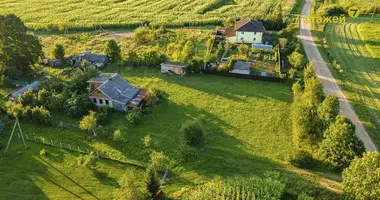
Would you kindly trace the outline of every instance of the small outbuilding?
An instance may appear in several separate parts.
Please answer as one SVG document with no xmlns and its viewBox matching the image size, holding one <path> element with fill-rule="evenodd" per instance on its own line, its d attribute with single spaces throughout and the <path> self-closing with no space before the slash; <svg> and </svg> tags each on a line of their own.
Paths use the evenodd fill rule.
<svg viewBox="0 0 380 200">
<path fill-rule="evenodd" d="M 82 63 L 85 59 L 87 63 L 87 64 L 92 65 L 98 68 L 104 67 L 108 62 L 108 58 L 107 55 L 103 54 L 97 54 L 89 52 L 84 52 L 84 53 L 72 56 L 69 58 L 68 59 L 68 63 L 70 63 L 73 67 L 78 68 L 82 67 Z"/>
<path fill-rule="evenodd" d="M 35 90 L 37 90 L 39 86 L 39 81 L 34 81 L 34 82 L 25 86 L 14 91 L 8 95 L 11 99 L 15 100 L 23 94 L 30 89 Z"/>
<path fill-rule="evenodd" d="M 161 72 L 165 74 L 170 74 L 185 75 L 187 71 L 184 69 L 190 65 L 184 63 L 174 62 L 173 62 L 168 61 L 161 64 Z"/>
</svg>

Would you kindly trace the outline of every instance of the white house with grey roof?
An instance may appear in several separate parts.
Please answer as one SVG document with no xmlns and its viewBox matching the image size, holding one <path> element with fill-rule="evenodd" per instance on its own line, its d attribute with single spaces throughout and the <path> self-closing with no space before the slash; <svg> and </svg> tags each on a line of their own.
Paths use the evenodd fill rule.
<svg viewBox="0 0 380 200">
<path fill-rule="evenodd" d="M 225 34 L 228 38 L 228 42 L 232 43 L 245 44 L 262 44 L 263 42 L 263 35 L 265 31 L 265 29 L 262 22 L 250 19 L 246 19 L 248 20 L 242 20 L 236 21 L 235 26 L 233 27 L 228 28 L 224 30 Z"/>
<path fill-rule="evenodd" d="M 146 95 L 146 91 L 142 89 L 132 85 L 122 78 L 119 74 L 115 73 L 103 73 L 94 78 L 87 81 L 90 85 L 91 91 L 92 91 L 89 96 L 90 100 L 96 105 L 100 107 L 107 106 L 111 107 L 118 111 L 126 111 L 131 108 L 139 106 L 144 99 Z"/>
</svg>

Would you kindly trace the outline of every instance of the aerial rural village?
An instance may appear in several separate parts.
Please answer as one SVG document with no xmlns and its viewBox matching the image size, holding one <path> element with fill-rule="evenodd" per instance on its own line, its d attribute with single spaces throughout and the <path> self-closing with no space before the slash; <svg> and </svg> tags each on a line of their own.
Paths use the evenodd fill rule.
<svg viewBox="0 0 380 200">
<path fill-rule="evenodd" d="M 380 0 L 211 0 L 179 1 L 109 0 L 99 1 L 7 0 L 0 3 L 0 199 L 69 199 L 162 200 L 166 199 L 203 200 L 221 199 L 226 200 L 276 199 L 293 200 L 331 199 L 373 200 L 380 199 L 380 79 Z"/>
</svg>

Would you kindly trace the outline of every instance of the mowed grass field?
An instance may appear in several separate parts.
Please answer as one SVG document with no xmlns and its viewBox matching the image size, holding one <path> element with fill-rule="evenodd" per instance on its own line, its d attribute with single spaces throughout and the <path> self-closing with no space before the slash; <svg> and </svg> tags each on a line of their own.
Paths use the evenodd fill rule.
<svg viewBox="0 0 380 200">
<path fill-rule="evenodd" d="M 291 11 L 296 0 L 202 0 L 176 0 L 172 1 L 168 0 L 101 0 L 89 1 L 67 0 L 63 1 L 53 0 L 25 0 L 21 1 L 15 0 L 4 0 L 0 2 L 0 14 L 14 13 L 20 17 L 29 27 L 38 28 L 43 28 L 55 26 L 64 27 L 91 27 L 95 24 L 101 24 L 105 25 L 114 24 L 118 24 L 123 25 L 141 23 L 147 21 L 158 24 L 180 25 L 184 23 L 205 24 L 215 24 L 215 22 L 221 22 L 228 18 L 235 17 L 254 17 L 263 18 L 270 13 L 278 2 L 282 1 L 284 15 L 288 15 Z"/>
<path fill-rule="evenodd" d="M 328 24 L 325 32 L 328 45 L 331 50 L 333 55 L 340 63 L 343 69 L 343 73 L 338 74 L 337 78 L 344 89 L 346 97 L 350 100 L 364 125 L 378 147 L 380 146 L 380 70 L 379 66 L 380 62 L 380 23 L 365 23 L 369 18 L 360 18 L 344 24 Z"/>
<path fill-rule="evenodd" d="M 289 85 L 238 79 L 218 76 L 196 75 L 187 77 L 165 76 L 160 74 L 159 70 L 154 69 L 125 68 L 121 70 L 121 75 L 133 84 L 143 87 L 152 85 L 163 91 L 166 95 L 166 100 L 157 106 L 151 114 L 143 116 L 140 124 L 132 126 L 127 124 L 124 113 L 114 113 L 110 123 L 104 127 L 108 130 L 120 129 L 127 141 L 123 143 L 117 143 L 100 137 L 92 140 L 84 140 L 84 132 L 77 130 L 70 130 L 36 125 L 22 122 L 23 132 L 29 136 L 41 136 L 56 143 L 60 142 L 105 152 L 114 155 L 145 162 L 149 161 L 149 151 L 144 147 L 142 139 L 148 134 L 152 139 L 152 149 L 164 152 L 171 160 L 169 179 L 163 190 L 171 197 L 178 197 L 196 185 L 201 184 L 217 177 L 224 177 L 257 175 L 261 176 L 266 170 L 274 170 L 285 169 L 284 160 L 293 153 L 289 112 L 292 99 Z M 100 199 L 112 199 L 113 190 L 118 187 L 116 181 L 126 169 L 140 175 L 141 170 L 128 166 L 123 166 L 110 162 L 100 161 L 98 172 L 87 168 L 81 168 L 76 165 L 77 154 L 45 147 L 49 153 L 47 158 L 39 156 L 39 152 L 44 146 L 28 142 L 30 147 L 25 151 L 19 139 L 15 136 L 9 154 L 0 153 L 0 185 L 3 197 L 7 199 L 18 199 L 22 197 L 26 199 L 71 199 L 75 198 L 92 199 L 96 197 Z M 196 155 L 188 162 L 182 162 L 178 157 L 178 146 L 180 142 L 179 129 L 184 122 L 200 118 L 206 130 L 204 145 L 196 151 Z M 1 137 L 1 151 L 3 151 L 9 135 L 9 129 Z M 21 188 L 24 192 L 18 193 Z M 111 67 L 108 71 L 114 71 Z"/>
</svg>

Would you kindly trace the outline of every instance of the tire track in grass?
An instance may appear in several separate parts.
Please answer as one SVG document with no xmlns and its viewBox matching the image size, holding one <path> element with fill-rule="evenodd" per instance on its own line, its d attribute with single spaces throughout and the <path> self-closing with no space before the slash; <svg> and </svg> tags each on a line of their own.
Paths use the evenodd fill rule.
<svg viewBox="0 0 380 200">
<path fill-rule="evenodd" d="M 361 83 L 353 73 L 355 70 L 352 65 L 352 63 L 355 63 L 353 59 L 346 51 L 349 51 L 350 49 L 348 45 L 347 39 L 344 34 L 344 27 L 341 25 L 335 25 L 332 30 L 333 34 L 330 36 L 330 40 L 329 45 L 333 49 L 337 59 L 342 63 L 345 69 L 345 74 L 348 78 L 348 81 L 345 81 L 347 87 L 353 90 L 350 94 L 353 98 L 353 99 L 363 103 L 356 105 L 360 107 L 367 111 L 371 115 L 376 118 L 377 117 L 370 108 L 364 105 L 373 105 L 371 98 L 366 98 L 366 95 L 363 94 L 363 92 L 370 94 L 372 93 L 366 84 L 359 84 Z M 366 89 L 361 92 L 360 88 L 355 87 L 355 85 L 364 87 Z M 369 121 L 372 122 L 375 127 L 378 122 L 373 123 L 374 119 L 372 121 L 370 117 Z M 369 80 L 363 79 L 367 82 Z M 338 46 L 335 49 L 334 46 Z M 377 126 L 378 130 L 380 128 Z M 368 117 L 362 116 L 366 118 Z M 344 35 L 344 37 L 341 36 Z"/>
<path fill-rule="evenodd" d="M 354 61 L 356 67 L 360 67 L 362 70 L 363 77 L 366 81 L 365 85 L 368 91 L 371 96 L 371 103 L 367 105 L 372 105 L 377 110 L 371 109 L 367 109 L 372 117 L 373 117 L 377 120 L 371 120 L 376 127 L 380 129 L 380 125 L 379 123 L 380 119 L 378 113 L 380 109 L 380 93 L 375 93 L 380 87 L 376 82 L 376 78 L 372 75 L 365 71 L 363 64 L 367 64 L 371 70 L 376 71 L 373 65 L 373 63 L 368 61 L 365 57 L 371 56 L 364 49 L 363 51 L 358 47 L 364 46 L 364 44 L 360 42 L 360 38 L 352 33 L 352 29 L 357 30 L 357 24 L 349 24 L 345 25 L 345 39 L 350 38 L 347 43 L 351 51 L 356 57 L 353 61 Z M 376 74 L 375 77 L 379 77 Z"/>
</svg>

